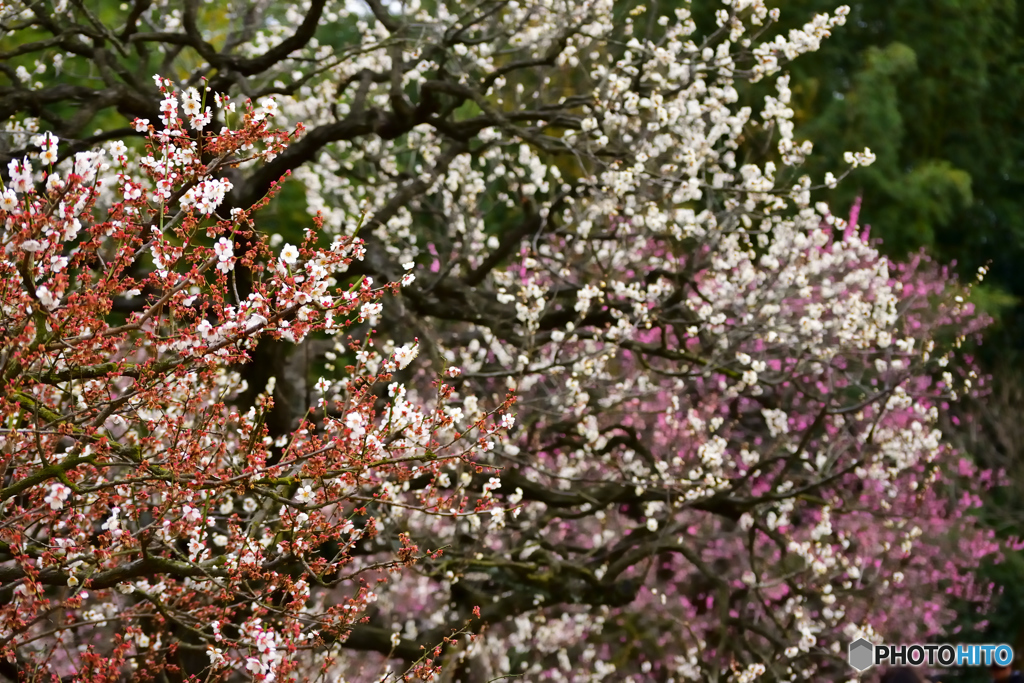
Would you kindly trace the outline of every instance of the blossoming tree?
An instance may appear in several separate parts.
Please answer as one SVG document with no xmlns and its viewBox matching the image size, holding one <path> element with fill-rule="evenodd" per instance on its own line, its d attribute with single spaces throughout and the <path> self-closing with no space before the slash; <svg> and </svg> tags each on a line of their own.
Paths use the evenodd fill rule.
<svg viewBox="0 0 1024 683">
<path fill-rule="evenodd" d="M 973 490 L 995 482 L 942 444 L 937 412 L 974 380 L 935 339 L 961 340 L 982 325 L 942 273 L 925 262 L 899 267 L 880 257 L 857 226 L 811 198 L 821 188 L 797 170 L 810 147 L 795 141 L 784 62 L 815 48 L 847 14 L 842 7 L 785 36 L 771 34 L 777 13 L 755 0 L 732 0 L 702 32 L 684 4 L 664 16 L 608 0 L 458 3 L 236 3 L 225 19 L 213 5 L 138 1 L 97 15 L 80 3 L 9 3 L 0 9 L 3 139 L 0 383 L 0 674 L 12 679 L 493 680 L 835 680 L 848 642 L 856 637 L 918 639 L 942 633 L 954 599 L 985 604 L 990 588 L 973 583 L 971 569 L 999 546 L 972 522 Z M 266 233 L 261 213 L 295 180 L 310 216 L 286 236 Z M 866 150 L 848 155 L 851 168 L 871 162 Z"/>
</svg>

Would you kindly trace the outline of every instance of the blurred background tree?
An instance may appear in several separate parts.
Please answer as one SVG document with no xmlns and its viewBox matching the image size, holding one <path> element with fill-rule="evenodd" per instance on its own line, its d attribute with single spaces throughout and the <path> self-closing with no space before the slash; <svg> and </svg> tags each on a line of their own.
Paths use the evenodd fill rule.
<svg viewBox="0 0 1024 683">
<path fill-rule="evenodd" d="M 1011 485 L 988 498 L 981 513 L 999 535 L 1024 535 L 1024 423 L 1020 420 L 1024 399 L 1024 146 L 1024 5 L 1020 0 L 873 0 L 851 3 L 849 20 L 814 52 L 789 64 L 797 138 L 812 140 L 815 148 L 805 167 L 813 179 L 844 170 L 843 153 L 868 147 L 878 156 L 873 165 L 857 169 L 834 189 L 821 189 L 818 196 L 844 217 L 861 197 L 860 221 L 881 241 L 881 250 L 896 260 L 923 249 L 967 279 L 974 280 L 980 267 L 990 268 L 982 285 L 973 288 L 974 303 L 994 318 L 982 345 L 974 350 L 991 381 L 983 382 L 982 395 L 950 409 L 946 430 L 962 450 L 987 466 L 1005 469 Z M 1018 556 L 982 568 L 977 580 L 1001 585 L 1004 595 L 992 614 L 977 614 L 964 607 L 956 639 L 977 642 L 1010 642 L 1024 654 L 1024 557 Z M 772 30 L 795 30 L 808 15 L 833 11 L 837 0 L 779 0 L 780 24 Z M 693 3 L 696 19 L 705 31 L 713 30 L 716 3 Z M 987 669 L 943 673 L 943 681 L 988 681 Z M 756 85 L 741 95 L 752 104 L 770 92 Z M 758 140 L 745 153 L 757 156 Z"/>
<path fill-rule="evenodd" d="M 1024 358 L 1024 93 L 1024 10 L 1018 0 L 896 0 L 852 2 L 850 20 L 815 53 L 790 65 L 798 135 L 814 141 L 815 154 L 809 159 L 813 178 L 842 168 L 843 152 L 869 146 L 877 156 L 876 164 L 856 171 L 827 196 L 836 211 L 848 210 L 859 195 L 864 198 L 861 219 L 882 242 L 882 249 L 896 259 L 923 248 L 970 279 L 981 266 L 991 265 L 983 286 L 975 288 L 976 303 L 997 319 L 977 353 L 993 379 L 986 396 L 967 403 L 959 415 L 951 415 L 963 449 L 984 463 L 1005 468 L 1013 484 L 987 501 L 982 513 L 999 534 L 1020 534 L 1024 528 L 1024 468 L 1020 455 L 1024 440 L 1020 417 L 1024 399 L 1024 373 L 1017 369 Z M 962 614 L 960 638 L 1024 645 L 1020 619 L 1024 613 L 1024 557 L 1009 557 L 1005 563 L 984 568 L 977 579 L 1002 585 L 1004 595 L 993 615 Z M 831 11 L 834 0 L 783 0 L 781 21 L 786 28 L 809 13 Z M 987 670 L 945 674 L 943 680 L 988 680 Z M 982 632 L 968 636 L 978 622 L 984 622 Z"/>
</svg>

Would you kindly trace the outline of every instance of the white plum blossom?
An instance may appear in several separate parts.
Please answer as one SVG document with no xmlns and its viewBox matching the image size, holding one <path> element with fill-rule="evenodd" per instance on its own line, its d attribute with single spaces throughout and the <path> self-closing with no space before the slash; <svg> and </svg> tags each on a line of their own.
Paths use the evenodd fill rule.
<svg viewBox="0 0 1024 683">
<path fill-rule="evenodd" d="M 0 192 L 0 210 L 7 211 L 9 212 L 14 210 L 18 204 L 17 196 L 12 189 L 8 188 Z"/>
<path fill-rule="evenodd" d="M 232 241 L 222 236 L 214 246 L 214 250 L 218 258 L 221 262 L 230 260 L 234 255 Z"/>
<path fill-rule="evenodd" d="M 203 179 L 196 185 L 188 189 L 180 200 L 181 206 L 186 209 L 193 208 L 201 214 L 208 215 L 213 214 L 217 208 L 223 202 L 226 195 L 233 187 L 231 182 L 226 178 L 218 179 Z"/>
<path fill-rule="evenodd" d="M 42 305 L 48 310 L 53 311 L 59 306 L 59 297 L 54 295 L 46 285 L 40 285 L 36 291 L 36 295 Z"/>
<path fill-rule="evenodd" d="M 290 244 L 285 244 L 281 251 L 280 256 L 281 261 L 286 264 L 291 265 L 295 264 L 299 257 L 299 252 L 297 248 Z"/>
<path fill-rule="evenodd" d="M 72 492 L 70 488 L 60 483 L 58 483 L 51 486 L 48 494 L 44 499 L 53 511 L 61 510 Z"/>
<path fill-rule="evenodd" d="M 304 485 L 298 489 L 295 495 L 297 501 L 301 503 L 310 503 L 315 499 L 315 495 L 311 486 L 309 485 Z"/>
<path fill-rule="evenodd" d="M 394 357 L 399 369 L 404 369 L 415 359 L 419 352 L 418 343 L 412 343 L 406 344 L 395 350 Z"/>
</svg>

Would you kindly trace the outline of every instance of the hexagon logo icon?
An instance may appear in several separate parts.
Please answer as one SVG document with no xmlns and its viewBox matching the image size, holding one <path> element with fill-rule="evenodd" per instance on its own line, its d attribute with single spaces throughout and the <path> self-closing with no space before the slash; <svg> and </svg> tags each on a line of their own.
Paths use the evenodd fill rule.
<svg viewBox="0 0 1024 683">
<path fill-rule="evenodd" d="M 848 661 L 851 667 L 859 671 L 863 671 L 871 667 L 874 662 L 874 645 L 862 637 L 849 645 L 848 654 Z"/>
</svg>

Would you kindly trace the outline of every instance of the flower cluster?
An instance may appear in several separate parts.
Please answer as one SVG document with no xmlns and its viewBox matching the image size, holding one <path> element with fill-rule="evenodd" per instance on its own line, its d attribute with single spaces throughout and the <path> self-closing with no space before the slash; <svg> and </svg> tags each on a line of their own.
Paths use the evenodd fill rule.
<svg viewBox="0 0 1024 683">
<path fill-rule="evenodd" d="M 368 3 L 322 0 L 253 14 L 214 48 L 204 14 L 157 0 L 110 31 L 117 48 L 80 50 L 75 37 L 101 35 L 85 9 L 61 2 L 61 24 L 18 2 L 0 8 L 3 20 L 56 36 L 26 37 L 13 72 L 24 111 L 4 125 L 14 150 L 0 193 L 0 458 L 5 477 L 0 490 L 0 657 L 32 676 L 108 678 L 175 667 L 196 679 L 438 681 L 441 675 L 561 681 L 838 680 L 850 638 L 915 640 L 944 632 L 955 600 L 984 611 L 992 587 L 975 583 L 971 570 L 1002 548 L 972 514 L 979 490 L 999 482 L 950 449 L 938 427 L 949 402 L 982 383 L 954 349 L 983 326 L 961 287 L 924 259 L 895 265 L 857 227 L 820 201 L 823 192 L 875 158 L 863 149 L 817 183 L 798 168 L 812 147 L 798 138 L 786 62 L 815 49 L 849 17 L 845 6 L 781 34 L 777 11 L 760 0 L 730 0 L 711 12 L 682 3 L 657 17 L 650 2 L 593 0 Z M 59 43 L 65 72 L 103 74 L 104 86 L 35 87 L 55 64 L 39 55 Z M 46 133 L 72 104 L 84 112 L 132 113 L 119 132 L 91 134 L 78 119 Z M 143 83 L 137 69 L 160 61 L 190 75 L 183 93 L 162 76 Z M 277 220 L 260 213 L 287 187 Z M 308 209 L 311 226 L 294 225 L 298 206 Z"/>
<path fill-rule="evenodd" d="M 124 142 L 110 145 L 120 171 L 90 151 L 55 164 L 56 137 L 43 135 L 40 172 L 31 158 L 15 161 L 0 213 L 5 254 L 0 273 L 3 432 L 0 436 L 6 478 L 0 490 L 4 519 L 17 520 L 0 530 L 2 654 L 58 675 L 80 675 L 94 665 L 112 670 L 156 670 L 165 663 L 168 645 L 181 642 L 180 625 L 204 642 L 211 672 L 246 671 L 263 682 L 287 677 L 313 645 L 342 641 L 378 595 L 360 581 L 359 544 L 375 537 L 381 505 L 390 506 L 395 484 L 457 462 L 469 467 L 479 447 L 470 435 L 453 434 L 443 405 L 452 387 L 440 384 L 432 401 L 397 392 L 384 409 L 374 405 L 374 390 L 416 357 L 415 343 L 393 350 L 393 361 L 363 364 L 337 383 L 335 395 L 282 439 L 271 438 L 265 422 L 274 407 L 274 379 L 244 413 L 236 401 L 248 388 L 236 370 L 266 338 L 299 342 L 323 332 L 347 329 L 368 306 L 380 314 L 386 290 L 399 291 L 400 282 L 374 288 L 371 278 L 348 275 L 349 265 L 365 252 L 356 238 L 318 240 L 323 231 L 310 230 L 300 250 L 289 245 L 277 263 L 265 239 L 250 230 L 256 209 L 232 209 L 224 219 L 215 212 L 233 190 L 223 171 L 265 150 L 281 151 L 295 134 L 270 129 L 250 106 L 239 127 L 208 135 L 195 122 L 195 93 L 185 92 L 184 107 L 200 137 L 192 137 L 176 114 L 173 83 L 162 78 L 162 130 L 147 128 L 149 154 L 133 163 Z M 407 539 L 391 557 L 374 560 L 392 571 L 417 563 L 423 553 Z M 482 418 L 479 434 L 496 439 L 502 428 Z M 57 629 L 43 617 L 56 608 L 69 616 Z M 109 315 L 117 300 L 133 308 L 124 320 Z M 91 643 L 67 655 L 63 646 L 70 641 Z M 369 359 L 372 339 L 354 346 Z M 215 152 L 209 162 L 199 149 Z"/>
</svg>

